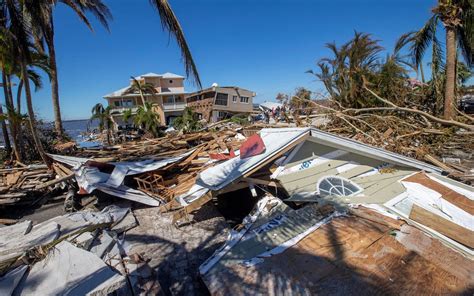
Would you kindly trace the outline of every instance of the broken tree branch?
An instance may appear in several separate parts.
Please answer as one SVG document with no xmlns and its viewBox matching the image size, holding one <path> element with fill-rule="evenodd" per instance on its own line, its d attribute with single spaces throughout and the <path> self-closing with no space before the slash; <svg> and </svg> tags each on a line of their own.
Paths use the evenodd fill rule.
<svg viewBox="0 0 474 296">
<path fill-rule="evenodd" d="M 421 115 L 433 121 L 441 124 L 447 126 L 455 126 L 474 131 L 474 125 L 471 125 L 452 120 L 448 120 L 439 118 L 428 113 L 420 110 L 403 107 L 400 107 L 391 102 L 387 100 L 382 98 L 374 92 L 364 85 L 363 87 L 376 98 L 382 102 L 392 107 L 394 111 L 400 111 L 413 113 Z M 371 108 L 375 111 L 377 109 L 373 108 Z"/>
</svg>

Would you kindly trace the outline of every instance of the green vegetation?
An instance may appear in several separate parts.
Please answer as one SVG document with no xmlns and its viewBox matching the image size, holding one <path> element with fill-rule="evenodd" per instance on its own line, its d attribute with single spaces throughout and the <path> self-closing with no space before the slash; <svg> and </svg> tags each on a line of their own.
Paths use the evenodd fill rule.
<svg viewBox="0 0 474 296">
<path fill-rule="evenodd" d="M 98 120 L 99 124 L 99 129 L 101 132 L 106 131 L 106 140 L 109 145 L 111 145 L 111 135 L 113 127 L 113 123 L 111 115 L 111 110 L 110 106 L 106 107 L 104 107 L 100 102 L 93 107 L 91 111 L 92 115 L 91 116 L 90 121 L 97 120 Z"/>
<path fill-rule="evenodd" d="M 370 34 L 356 32 L 351 40 L 338 47 L 334 42 L 326 45 L 333 55 L 317 62 L 318 70 L 307 71 L 316 76 L 323 84 L 331 99 L 345 108 L 360 108 L 373 107 L 381 104 L 380 100 L 375 99 L 367 90 L 366 86 L 371 88 L 381 96 L 398 105 L 404 105 L 408 102 L 417 105 L 435 115 L 443 113 L 445 118 L 451 118 L 452 110 L 445 110 L 456 107 L 451 103 L 445 101 L 451 99 L 447 94 L 447 84 L 453 84 L 456 91 L 460 91 L 462 84 L 473 74 L 463 61 L 457 60 L 457 74 L 452 83 L 448 81 L 447 67 L 442 56 L 441 46 L 433 33 L 427 34 L 425 27 L 421 31 L 405 34 L 398 39 L 392 52 L 383 57 L 381 53 L 385 50 L 379 45 L 379 41 L 372 38 Z M 411 70 L 421 73 L 422 81 L 425 81 L 421 59 L 427 46 L 430 42 L 433 44 L 432 69 L 431 79 L 427 82 L 413 84 L 409 82 L 409 74 Z M 296 96 L 300 99 L 307 99 L 308 94 L 300 90 Z M 421 46 L 421 36 L 425 38 Z M 473 62 L 466 58 L 466 63 Z M 408 53 L 402 54 L 404 48 Z"/>
<path fill-rule="evenodd" d="M 160 132 L 159 128 L 161 124 L 160 121 L 160 116 L 153 110 L 153 106 L 150 102 L 145 102 L 144 106 L 139 107 L 136 114 L 134 118 L 134 123 L 149 133 L 153 136 L 156 137 L 160 136 Z"/>
<path fill-rule="evenodd" d="M 125 91 L 125 94 L 139 94 L 142 102 L 142 104 L 145 108 L 147 107 L 146 102 L 145 95 L 151 95 L 156 94 L 156 90 L 152 84 L 139 82 L 136 78 L 132 77 L 131 76 L 132 81 L 132 85 Z"/>
<path fill-rule="evenodd" d="M 91 14 L 108 30 L 112 14 L 102 0 L 61 0 L 57 1 L 41 0 L 30 1 L 16 0 L 0 0 L 0 62 L 6 109 L 0 107 L 0 115 L 5 115 L 5 119 L 0 121 L 8 154 L 12 151 L 16 160 L 21 161 L 24 155 L 22 151 L 24 144 L 20 135 L 24 133 L 22 126 L 14 117 L 21 117 L 21 100 L 23 93 L 26 98 L 30 135 L 39 154 L 45 163 L 49 163 L 49 159 L 46 155 L 41 138 L 42 129 L 40 130 L 34 113 L 33 98 L 30 82 L 34 84 L 36 89 L 40 88 L 42 84 L 35 69 L 42 69 L 48 73 L 50 80 L 56 134 L 59 139 L 65 140 L 62 125 L 60 107 L 58 75 L 57 71 L 54 23 L 54 12 L 56 5 L 60 3 L 71 9 L 88 28 L 92 31 L 92 26 L 87 16 Z M 180 25 L 167 0 L 149 0 L 150 4 L 155 8 L 161 20 L 162 27 L 175 39 L 181 52 L 185 66 L 187 77 L 191 76 L 200 88 L 201 84 L 198 72 Z M 13 98 L 13 93 L 15 86 L 12 82 L 15 76 L 19 81 L 16 91 L 16 107 Z M 148 122 L 153 119 L 149 116 L 142 122 Z M 6 118 L 10 122 L 8 130 L 5 122 Z M 13 141 L 13 146 L 9 141 L 9 132 Z"/>
<path fill-rule="evenodd" d="M 190 107 L 185 107 L 184 111 L 182 116 L 175 118 L 172 124 L 175 129 L 182 131 L 185 133 L 196 131 L 200 130 L 202 127 L 201 123 L 197 120 L 197 116 Z"/>
</svg>

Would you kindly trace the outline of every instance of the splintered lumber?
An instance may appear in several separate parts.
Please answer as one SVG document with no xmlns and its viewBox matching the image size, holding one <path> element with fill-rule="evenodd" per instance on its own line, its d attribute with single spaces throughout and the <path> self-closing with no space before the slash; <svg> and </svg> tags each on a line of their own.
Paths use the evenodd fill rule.
<svg viewBox="0 0 474 296">
<path fill-rule="evenodd" d="M 52 180 L 37 186 L 36 187 L 35 189 L 38 190 L 40 190 L 59 183 L 72 179 L 75 175 L 76 174 L 72 173 L 71 174 L 61 177 L 57 179 Z"/>
<path fill-rule="evenodd" d="M 474 248 L 474 232 L 435 214 L 421 207 L 414 204 L 410 213 L 409 218 L 412 220 L 422 224 L 452 239 L 470 248 Z"/>
</svg>

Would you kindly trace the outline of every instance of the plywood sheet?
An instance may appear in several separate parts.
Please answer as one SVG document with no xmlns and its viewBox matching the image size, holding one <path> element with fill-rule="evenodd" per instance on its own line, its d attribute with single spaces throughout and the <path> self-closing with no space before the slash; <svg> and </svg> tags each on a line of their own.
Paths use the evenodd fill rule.
<svg viewBox="0 0 474 296">
<path fill-rule="evenodd" d="M 434 263 L 400 243 L 391 234 L 391 228 L 362 218 L 350 217 L 348 218 L 338 218 L 316 230 L 293 247 L 280 254 L 265 259 L 263 263 L 248 267 L 238 264 L 219 265 L 203 277 L 212 295 L 253 295 L 257 294 L 270 295 L 312 295 L 317 294 L 334 295 L 385 295 L 389 294 L 406 295 L 437 294 L 471 294 L 474 283 L 467 273 L 459 272 L 453 273 L 440 262 Z M 461 256 L 458 263 L 468 267 L 473 262 Z"/>
</svg>

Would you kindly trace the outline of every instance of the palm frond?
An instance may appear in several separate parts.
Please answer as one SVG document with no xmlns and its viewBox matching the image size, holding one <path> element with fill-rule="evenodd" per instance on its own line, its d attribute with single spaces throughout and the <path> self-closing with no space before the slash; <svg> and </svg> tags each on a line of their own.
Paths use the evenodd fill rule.
<svg viewBox="0 0 474 296">
<path fill-rule="evenodd" d="M 457 26 L 457 35 L 458 45 L 463 55 L 465 60 L 468 67 L 474 67 L 474 5 L 474 1 L 463 1 L 464 6 L 462 12 L 461 18 L 462 26 Z"/>
<path fill-rule="evenodd" d="M 397 55 L 401 50 L 403 48 L 407 45 L 413 41 L 414 37 L 416 34 L 416 32 L 412 31 L 411 31 L 400 36 L 397 40 L 394 47 L 394 55 Z"/>
<path fill-rule="evenodd" d="M 415 33 L 412 44 L 411 49 L 414 64 L 418 67 L 422 62 L 425 53 L 427 49 L 433 40 L 436 36 L 436 29 L 438 21 L 438 17 L 435 13 L 419 31 Z"/>
<path fill-rule="evenodd" d="M 33 83 L 35 87 L 35 91 L 37 91 L 43 87 L 41 86 L 43 86 L 41 77 L 36 71 L 32 69 L 28 69 L 27 71 L 28 77 Z"/>
<path fill-rule="evenodd" d="M 191 76 L 198 87 L 202 88 L 200 77 L 195 63 L 180 24 L 167 0 L 150 0 L 150 2 L 154 8 L 158 11 L 160 18 L 162 26 L 172 36 L 173 36 L 181 50 L 181 55 L 185 65 L 186 76 L 188 77 Z"/>
</svg>

